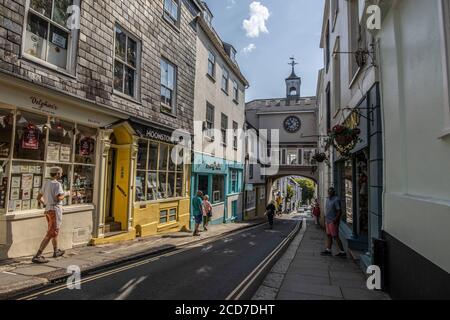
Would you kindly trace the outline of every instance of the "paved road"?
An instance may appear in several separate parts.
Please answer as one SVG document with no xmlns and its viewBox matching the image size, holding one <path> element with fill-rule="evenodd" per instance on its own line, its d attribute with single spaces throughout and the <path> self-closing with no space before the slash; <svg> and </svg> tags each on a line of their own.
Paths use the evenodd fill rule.
<svg viewBox="0 0 450 320">
<path fill-rule="evenodd" d="M 33 299 L 44 299 L 96 300 L 109 299 L 113 300 L 140 299 L 157 300 L 161 299 L 170 300 L 224 300 L 294 229 L 299 221 L 299 217 L 291 217 L 277 220 L 274 230 L 269 230 L 267 224 L 236 233 L 209 243 L 199 244 L 171 253 L 162 256 L 136 262 L 84 278 L 80 290 L 70 290 L 62 285 L 51 287 L 53 291 L 37 294 Z"/>
</svg>

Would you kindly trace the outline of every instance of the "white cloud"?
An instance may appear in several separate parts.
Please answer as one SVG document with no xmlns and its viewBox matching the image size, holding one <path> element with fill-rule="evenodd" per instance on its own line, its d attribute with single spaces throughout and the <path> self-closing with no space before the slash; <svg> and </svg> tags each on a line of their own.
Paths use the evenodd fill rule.
<svg viewBox="0 0 450 320">
<path fill-rule="evenodd" d="M 245 55 L 249 54 L 256 49 L 256 45 L 252 43 L 250 44 L 242 50 L 244 54 L 247 54 Z"/>
<path fill-rule="evenodd" d="M 226 9 L 230 9 L 233 8 L 236 3 L 236 0 L 227 0 L 227 4 L 228 3 L 226 7 Z"/>
<path fill-rule="evenodd" d="M 269 19 L 270 15 L 269 9 L 259 2 L 255 1 L 250 4 L 250 18 L 243 21 L 243 27 L 246 31 L 248 37 L 255 38 L 259 37 L 260 33 L 269 33 L 269 32 L 266 26 L 266 21 Z"/>
</svg>

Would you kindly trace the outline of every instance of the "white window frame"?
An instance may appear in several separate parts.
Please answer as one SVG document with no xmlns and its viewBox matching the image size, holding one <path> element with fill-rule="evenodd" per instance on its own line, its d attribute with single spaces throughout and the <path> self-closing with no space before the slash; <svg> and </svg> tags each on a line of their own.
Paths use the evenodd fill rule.
<svg viewBox="0 0 450 320">
<path fill-rule="evenodd" d="M 229 77 L 230 79 L 229 71 L 224 67 L 223 66 L 222 73 L 222 81 L 221 85 L 222 91 L 228 95 L 229 93 Z M 225 84 L 225 89 L 224 87 Z"/>
<path fill-rule="evenodd" d="M 232 123 L 233 129 L 233 147 L 236 151 L 238 148 L 238 132 L 239 124 L 237 122 L 233 121 Z"/>
<path fill-rule="evenodd" d="M 207 75 L 213 79 L 215 79 L 216 73 L 216 56 L 213 52 L 212 50 L 208 50 L 208 60 Z M 210 63 L 212 66 L 212 74 L 210 74 Z M 210 58 L 212 57 L 213 59 Z"/>
<path fill-rule="evenodd" d="M 215 119 L 215 108 L 212 104 L 208 103 L 206 105 L 206 113 L 205 117 L 206 127 L 205 134 L 208 138 L 213 139 L 214 139 Z M 210 109 L 212 113 L 211 116 L 212 116 L 211 119 L 208 119 L 208 112 Z"/>
<path fill-rule="evenodd" d="M 114 94 L 119 95 L 126 98 L 130 98 L 135 100 L 139 100 L 140 92 L 140 76 L 141 54 L 141 41 L 127 30 L 128 29 L 123 28 L 121 24 L 116 23 L 114 27 L 113 60 L 113 82 L 114 80 L 114 74 L 115 64 L 116 60 L 122 64 L 126 67 L 132 68 L 135 72 L 134 80 L 135 82 L 133 95 L 131 96 L 125 93 L 114 88 L 114 82 L 113 85 L 113 90 Z M 120 28 L 122 32 L 126 35 L 125 50 L 128 46 L 128 38 L 132 39 L 136 44 L 136 66 L 134 67 L 128 64 L 129 63 L 124 61 L 120 58 L 116 58 L 116 28 Z M 124 68 L 123 79 L 122 78 L 123 90 L 125 83 L 125 78 L 126 74 Z"/>
<path fill-rule="evenodd" d="M 22 56 L 31 61 L 53 70 L 66 74 L 70 76 L 75 76 L 76 70 L 76 60 L 77 47 L 79 36 L 79 30 L 69 30 L 66 26 L 62 26 L 49 18 L 39 13 L 30 7 L 31 0 L 26 0 L 25 12 L 24 19 L 22 34 L 22 43 L 21 50 Z M 44 20 L 48 23 L 48 37 L 50 33 L 50 25 L 54 25 L 65 32 L 69 33 L 67 48 L 67 57 L 66 68 L 62 68 L 55 65 L 45 60 L 36 57 L 25 52 L 25 47 L 27 31 L 28 18 L 30 12 L 36 16 Z M 77 5 L 80 7 L 80 0 L 73 0 L 73 5 Z M 48 59 L 48 46 L 46 55 Z M 53 0 L 52 3 L 53 4 L 55 0 Z"/>
<path fill-rule="evenodd" d="M 227 146 L 228 142 L 228 129 L 229 119 L 227 115 L 223 113 L 221 113 L 221 135 L 222 140 L 221 142 L 222 146 Z M 224 127 L 224 123 L 226 120 L 226 124 Z"/>
<path fill-rule="evenodd" d="M 177 98 L 178 70 L 176 65 L 172 63 L 167 59 L 163 57 L 161 57 L 160 62 L 160 71 L 161 69 L 161 65 L 163 62 L 172 67 L 174 72 L 173 79 L 173 89 L 168 88 L 166 85 L 162 83 L 161 78 L 163 77 L 160 77 L 160 91 L 162 86 L 163 87 L 168 90 L 172 90 L 172 105 L 168 105 L 168 104 L 162 101 L 161 102 L 161 112 L 175 116 L 177 115 Z M 165 110 L 163 110 L 163 108 L 167 109 L 171 109 L 171 113 Z"/>
<path fill-rule="evenodd" d="M 237 81 L 235 80 L 233 80 L 233 100 L 235 103 L 239 103 L 239 86 Z"/>
<path fill-rule="evenodd" d="M 443 109 L 444 115 L 444 127 L 443 127 L 439 137 L 442 139 L 450 137 L 450 19 L 450 0 L 439 0 L 439 10 L 440 30 L 442 42 L 442 56 L 444 97 Z"/>
</svg>

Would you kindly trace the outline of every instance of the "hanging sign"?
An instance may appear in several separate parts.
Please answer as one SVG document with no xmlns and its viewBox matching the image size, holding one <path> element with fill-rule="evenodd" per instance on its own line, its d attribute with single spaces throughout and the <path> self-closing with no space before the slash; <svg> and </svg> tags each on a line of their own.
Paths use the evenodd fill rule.
<svg viewBox="0 0 450 320">
<path fill-rule="evenodd" d="M 80 156 L 89 156 L 92 154 L 93 154 L 95 146 L 95 141 L 94 139 L 89 137 L 85 137 L 80 140 L 80 144 L 79 151 Z"/>
</svg>

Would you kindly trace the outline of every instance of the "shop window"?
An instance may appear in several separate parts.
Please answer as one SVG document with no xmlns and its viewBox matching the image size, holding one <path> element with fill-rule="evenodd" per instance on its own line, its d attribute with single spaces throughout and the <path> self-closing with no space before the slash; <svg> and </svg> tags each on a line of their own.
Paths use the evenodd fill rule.
<svg viewBox="0 0 450 320">
<path fill-rule="evenodd" d="M 174 147 L 167 144 L 154 142 L 142 139 L 139 143 L 136 183 L 135 201 L 139 202 L 148 201 L 152 201 L 177 197 L 181 197 L 183 193 L 184 167 L 182 164 L 178 164 L 178 157 L 182 156 L 173 152 L 174 148 Z M 172 157 L 172 153 L 174 153 L 174 158 Z"/>
<path fill-rule="evenodd" d="M 8 211 L 14 212 L 38 209 L 37 197 L 40 189 L 46 179 L 50 179 L 49 169 L 54 166 L 62 167 L 63 171 L 61 182 L 64 190 L 69 194 L 62 203 L 66 206 L 84 204 L 89 204 L 93 202 L 93 194 L 95 167 L 95 140 L 96 130 L 80 126 L 75 123 L 22 111 L 17 111 L 15 114 L 15 135 L 10 134 L 10 139 L 14 138 L 14 153 L 9 155 L 11 166 L 10 173 L 5 159 L 2 164 L 0 175 L 0 209 L 8 204 Z M 13 142 L 4 142 L 3 150 Z M 6 141 L 7 135 L 2 135 L 2 139 Z M 10 124 L 14 124 L 12 120 L 7 119 Z M 5 110 L 1 110 L 0 114 L 5 114 Z M 8 154 L 4 151 L 4 155 Z"/>
<path fill-rule="evenodd" d="M 47 117 L 25 112 L 18 112 L 16 116 L 16 130 L 14 158 L 19 159 L 30 160 L 43 161 L 45 153 L 46 129 L 49 126 Z"/>
<path fill-rule="evenodd" d="M 224 201 L 224 176 L 218 175 L 214 175 L 213 178 L 213 183 L 212 187 L 213 187 L 212 191 L 213 195 L 213 203 L 219 203 Z"/>
<path fill-rule="evenodd" d="M 115 30 L 115 45 L 114 68 L 114 90 L 134 98 L 137 98 L 138 88 L 138 79 L 139 73 L 137 68 L 140 64 L 139 57 L 140 59 L 140 43 L 120 27 L 116 25 Z"/>
<path fill-rule="evenodd" d="M 353 169 L 352 160 L 349 160 L 345 162 L 344 174 L 344 179 L 345 201 L 345 213 L 343 216 L 343 218 L 348 225 L 351 226 L 353 225 Z"/>
<path fill-rule="evenodd" d="M 12 136 L 14 121 L 14 116 L 12 112 L 8 110 L 0 110 L 0 159 L 4 159 L 9 158 L 11 150 L 11 146 Z"/>
<path fill-rule="evenodd" d="M 238 172 L 235 170 L 231 170 L 230 179 L 230 191 L 231 193 L 235 193 L 239 192 L 238 183 Z"/>
<path fill-rule="evenodd" d="M 78 35 L 78 31 L 74 28 L 69 29 L 68 24 L 69 14 L 71 5 L 79 5 L 80 0 L 44 0 L 46 1 L 31 0 L 27 11 L 26 30 L 23 46 L 24 54 L 37 61 L 45 63 L 57 69 L 61 69 L 69 72 L 73 72 L 75 61 L 75 55 Z"/>
</svg>

